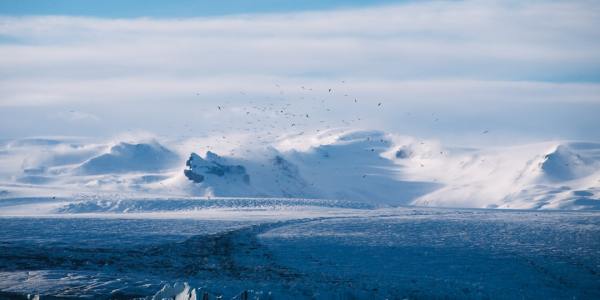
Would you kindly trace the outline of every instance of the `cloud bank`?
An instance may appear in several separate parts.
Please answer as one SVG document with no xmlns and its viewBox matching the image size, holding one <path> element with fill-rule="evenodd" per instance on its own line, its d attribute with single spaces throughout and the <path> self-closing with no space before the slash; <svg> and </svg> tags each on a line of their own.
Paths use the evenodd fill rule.
<svg viewBox="0 0 600 300">
<path fill-rule="evenodd" d="M 435 1 L 343 10 L 178 19 L 109 19 L 55 16 L 0 18 L 0 105 L 6 118 L 10 115 L 32 118 L 54 109 L 75 108 L 111 122 L 106 104 L 136 116 L 140 105 L 146 106 L 146 115 L 158 118 L 160 112 L 172 115 L 177 111 L 193 109 L 196 117 L 210 120 L 214 106 L 225 102 L 231 107 L 239 107 L 251 96 L 256 103 L 290 102 L 298 106 L 298 113 L 310 110 L 311 105 L 302 100 L 327 98 L 332 110 L 347 114 L 346 100 L 355 98 L 364 102 L 378 103 L 383 101 L 390 110 L 383 116 L 365 113 L 365 126 L 399 126 L 390 112 L 426 114 L 425 102 L 433 113 L 446 112 L 447 127 L 454 131 L 460 126 L 461 114 L 485 117 L 488 107 L 504 107 L 500 112 L 522 109 L 533 115 L 537 106 L 545 106 L 548 111 L 534 117 L 541 123 L 555 124 L 561 119 L 579 116 L 583 119 L 564 132 L 566 136 L 599 138 L 582 128 L 596 124 L 585 113 L 600 106 L 600 5 L 592 1 L 539 1 L 524 3 L 512 1 L 497 2 L 481 1 L 439 2 Z M 139 129 L 148 120 L 116 116 L 113 123 Z M 521 130 L 512 127 L 506 130 L 537 133 L 531 126 Z M 160 121 L 177 123 L 179 118 L 162 116 Z M 575 107 L 553 120 L 569 103 Z M 432 127 L 418 120 L 417 128 Z M 113 130 L 96 126 L 88 131 Z M 22 129 L 22 134 L 37 133 Z M 29 127 L 23 123 L 18 128 Z"/>
</svg>

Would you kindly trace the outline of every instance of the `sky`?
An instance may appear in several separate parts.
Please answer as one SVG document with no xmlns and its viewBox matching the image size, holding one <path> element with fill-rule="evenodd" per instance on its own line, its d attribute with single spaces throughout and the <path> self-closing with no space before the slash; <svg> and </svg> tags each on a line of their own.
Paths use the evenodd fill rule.
<svg viewBox="0 0 600 300">
<path fill-rule="evenodd" d="M 94 1 L 68 0 L 2 0 L 0 4 L 0 12 L 4 15 L 59 15 L 105 17 L 114 18 L 149 17 L 158 18 L 168 18 L 199 17 L 257 13 L 290 12 L 312 10 L 320 10 L 359 7 L 382 4 L 408 2 L 410 1 L 384 0 L 371 0 L 367 1 L 361 0 L 306 0 L 302 1 L 286 0 L 257 0 L 253 1 L 239 0 L 216 1 L 212 0 L 177 0 L 173 1 L 153 0 L 116 0 Z"/>
<path fill-rule="evenodd" d="M 61 135 L 110 137 L 125 132 L 149 132 L 163 136 L 181 137 L 226 132 L 303 132 L 343 126 L 376 129 L 459 144 L 490 143 L 502 144 L 555 139 L 600 141 L 600 52 L 600 4 L 596 1 L 195 1 L 66 1 L 0 0 L 0 138 Z"/>
</svg>

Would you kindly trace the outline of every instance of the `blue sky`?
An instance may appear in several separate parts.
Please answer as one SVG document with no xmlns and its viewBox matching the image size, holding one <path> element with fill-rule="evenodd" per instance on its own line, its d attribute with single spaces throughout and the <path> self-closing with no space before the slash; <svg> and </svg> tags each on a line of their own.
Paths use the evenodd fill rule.
<svg viewBox="0 0 600 300">
<path fill-rule="evenodd" d="M 215 131 L 277 130 L 286 131 L 316 130 L 320 127 L 347 126 L 378 129 L 460 143 L 512 143 L 516 141 L 559 139 L 600 140 L 600 33 L 600 5 L 593 1 L 544 1 L 522 2 L 500 1 L 193 1 L 29 1 L 0 1 L 0 138 L 48 135 L 113 136 L 125 131 L 147 131 L 162 135 L 178 136 Z M 291 118 L 287 115 L 245 114 L 250 108 L 284 107 L 295 116 L 315 116 L 309 120 Z M 480 135 L 487 130 L 492 134 Z"/>
<path fill-rule="evenodd" d="M 120 18 L 139 17 L 189 17 L 210 16 L 235 14 L 286 12 L 308 10 L 318 10 L 357 7 L 405 2 L 396 0 L 371 0 L 367 1 L 355 0 L 305 0 L 301 1 L 293 0 L 229 0 L 225 1 L 203 0 L 179 0 L 173 1 L 151 0 L 109 0 L 99 1 L 65 0 L 1 0 L 0 5 L 0 13 L 4 15 L 60 15 Z"/>
</svg>

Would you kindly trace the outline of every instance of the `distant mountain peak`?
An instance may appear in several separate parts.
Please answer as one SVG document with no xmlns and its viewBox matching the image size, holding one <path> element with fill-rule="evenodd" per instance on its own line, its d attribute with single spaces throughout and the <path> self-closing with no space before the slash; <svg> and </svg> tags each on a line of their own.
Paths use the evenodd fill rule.
<svg viewBox="0 0 600 300">
<path fill-rule="evenodd" d="M 90 175 L 114 173 L 145 172 L 155 172 L 173 167 L 179 159 L 175 153 L 160 144 L 156 142 L 132 144 L 132 143 L 121 142 L 111 147 L 109 152 L 92 158 L 85 162 L 79 167 L 79 171 L 84 174 Z"/>
</svg>

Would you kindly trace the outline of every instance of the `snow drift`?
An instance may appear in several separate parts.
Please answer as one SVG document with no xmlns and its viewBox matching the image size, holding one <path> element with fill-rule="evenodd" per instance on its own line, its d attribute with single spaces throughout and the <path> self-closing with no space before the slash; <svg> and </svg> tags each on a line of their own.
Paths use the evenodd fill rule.
<svg viewBox="0 0 600 300">
<path fill-rule="evenodd" d="M 390 138 L 380 131 L 355 131 L 357 132 L 326 133 L 316 137 L 315 144 L 309 148 L 298 150 L 294 148 L 278 150 L 272 147 L 259 159 L 245 162 L 239 159 L 221 157 L 209 150 L 203 158 L 193 152 L 187 162 L 187 169 L 183 172 L 189 180 L 198 186 L 197 193 L 204 194 L 209 193 L 215 196 L 248 196 L 339 199 L 389 205 L 404 205 L 438 187 L 437 183 L 405 180 L 400 177 L 400 171 L 391 159 L 384 157 L 383 153 L 393 144 Z"/>
<path fill-rule="evenodd" d="M 110 152 L 93 158 L 82 164 L 79 169 L 82 173 L 92 175 L 97 174 L 136 172 L 156 172 L 173 166 L 178 160 L 177 155 L 171 151 L 156 142 L 145 144 L 132 144 L 123 142 L 111 147 Z"/>
</svg>

